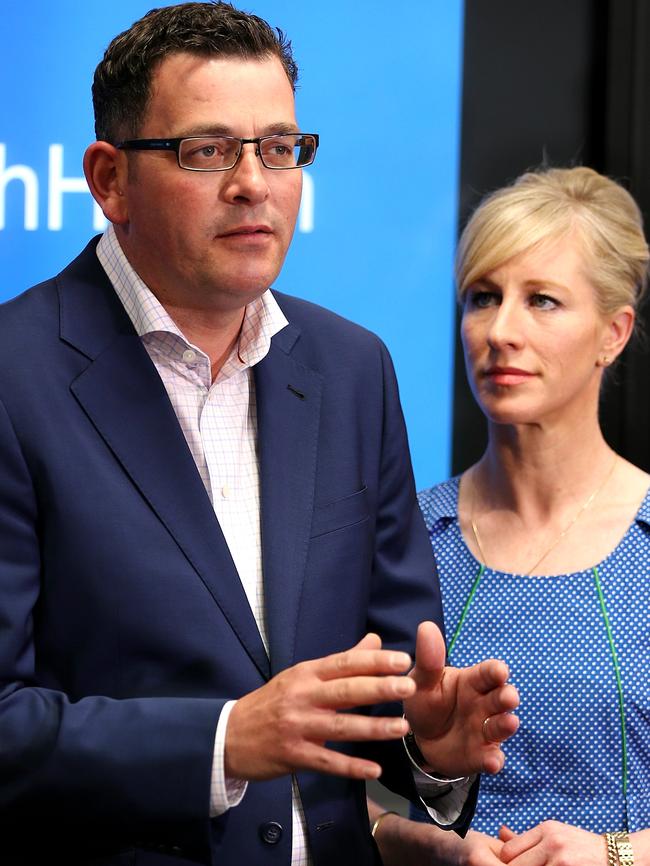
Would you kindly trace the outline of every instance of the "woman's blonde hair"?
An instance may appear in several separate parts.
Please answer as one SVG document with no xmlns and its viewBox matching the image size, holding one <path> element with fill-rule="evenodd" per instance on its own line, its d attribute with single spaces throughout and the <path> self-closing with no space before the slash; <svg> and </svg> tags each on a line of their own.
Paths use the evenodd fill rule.
<svg viewBox="0 0 650 866">
<path fill-rule="evenodd" d="M 611 313 L 627 303 L 636 308 L 645 290 L 650 255 L 644 234 L 642 216 L 632 196 L 619 184 L 589 168 L 578 167 L 569 169 L 549 169 L 527 172 L 511 184 L 487 196 L 472 215 L 460 238 L 456 261 L 456 282 L 461 302 L 469 286 L 508 260 L 545 241 L 555 240 L 575 229 L 582 241 L 588 276 L 595 288 L 598 306 L 603 314 Z"/>
</svg>

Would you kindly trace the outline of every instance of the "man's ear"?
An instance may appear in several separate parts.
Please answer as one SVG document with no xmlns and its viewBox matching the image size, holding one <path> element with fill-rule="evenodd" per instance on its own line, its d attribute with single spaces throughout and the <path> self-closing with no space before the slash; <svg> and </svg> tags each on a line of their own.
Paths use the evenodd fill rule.
<svg viewBox="0 0 650 866">
<path fill-rule="evenodd" d="M 95 141 L 87 149 L 84 156 L 83 165 L 84 173 L 92 195 L 99 205 L 107 219 L 112 223 L 118 225 L 123 225 L 128 222 L 128 210 L 126 198 L 124 194 L 127 184 L 128 168 L 126 154 L 105 141 Z"/>
<path fill-rule="evenodd" d="M 608 323 L 605 329 L 602 345 L 601 355 L 596 363 L 600 366 L 609 366 L 622 352 L 632 335 L 635 319 L 634 309 L 629 305 L 625 305 L 608 318 Z"/>
</svg>

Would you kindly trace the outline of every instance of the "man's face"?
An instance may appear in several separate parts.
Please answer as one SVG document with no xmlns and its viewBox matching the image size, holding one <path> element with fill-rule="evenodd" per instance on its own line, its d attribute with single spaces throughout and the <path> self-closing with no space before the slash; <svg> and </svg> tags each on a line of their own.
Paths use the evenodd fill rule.
<svg viewBox="0 0 650 866">
<path fill-rule="evenodd" d="M 125 253 L 141 277 L 163 303 L 222 311 L 238 309 L 265 291 L 279 274 L 292 236 L 300 203 L 302 176 L 301 170 L 275 171 L 266 169 L 255 154 L 255 145 L 246 144 L 235 168 L 220 172 L 196 172 L 180 169 L 173 151 L 130 152 L 128 178 L 125 188 L 127 221 L 117 229 Z M 160 138 L 218 134 L 249 138 L 275 133 L 298 131 L 292 87 L 278 58 L 260 60 L 216 59 L 181 53 L 165 58 L 153 76 L 151 101 L 138 138 Z"/>
</svg>

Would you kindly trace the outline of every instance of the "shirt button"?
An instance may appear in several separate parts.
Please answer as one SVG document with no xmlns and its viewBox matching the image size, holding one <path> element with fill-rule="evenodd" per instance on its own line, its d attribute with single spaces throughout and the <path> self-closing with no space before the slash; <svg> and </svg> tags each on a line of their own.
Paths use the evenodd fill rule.
<svg viewBox="0 0 650 866">
<path fill-rule="evenodd" d="M 221 495 L 223 499 L 227 499 L 229 497 L 230 493 L 230 489 L 228 485 L 226 484 L 221 487 Z"/>
<path fill-rule="evenodd" d="M 281 838 L 283 830 L 282 825 L 273 821 L 269 821 L 262 824 L 259 828 L 259 834 L 263 842 L 272 845 L 277 844 Z"/>
<path fill-rule="evenodd" d="M 195 361 L 197 356 L 195 351 L 191 349 L 187 349 L 183 351 L 182 357 L 183 361 L 189 364 Z"/>
</svg>

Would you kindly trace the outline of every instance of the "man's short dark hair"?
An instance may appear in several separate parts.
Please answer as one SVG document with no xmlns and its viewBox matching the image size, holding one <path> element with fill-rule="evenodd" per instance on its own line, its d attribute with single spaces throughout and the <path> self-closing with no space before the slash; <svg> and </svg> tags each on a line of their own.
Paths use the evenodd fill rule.
<svg viewBox="0 0 650 866">
<path fill-rule="evenodd" d="M 116 143 L 121 139 L 137 137 L 150 100 L 152 77 L 159 63 L 168 55 L 184 52 L 202 56 L 236 57 L 245 60 L 278 57 L 294 90 L 299 75 L 291 50 L 291 44 L 280 29 L 275 29 L 259 17 L 236 9 L 228 2 L 190 2 L 152 10 L 112 40 L 95 72 L 92 91 L 95 116 L 96 139 Z"/>
</svg>

